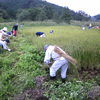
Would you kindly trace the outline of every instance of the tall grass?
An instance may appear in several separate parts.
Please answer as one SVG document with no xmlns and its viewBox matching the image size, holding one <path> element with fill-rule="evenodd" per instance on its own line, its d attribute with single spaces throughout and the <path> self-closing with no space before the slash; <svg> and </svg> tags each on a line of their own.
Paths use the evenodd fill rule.
<svg viewBox="0 0 100 100">
<path fill-rule="evenodd" d="M 100 38 L 99 40 L 100 35 L 99 32 L 100 30 L 92 29 L 83 31 L 81 28 L 82 25 L 84 24 L 88 24 L 91 22 L 83 22 L 75 21 L 71 21 L 71 25 L 68 25 L 64 23 L 56 24 L 56 23 L 49 20 L 50 21 L 38 22 L 19 22 L 19 25 L 18 34 L 23 34 L 25 39 L 24 41 L 28 43 L 29 43 L 34 46 L 38 49 L 42 51 L 44 51 L 43 49 L 46 44 L 53 45 L 58 45 L 60 47 L 76 59 L 78 60 L 78 69 L 83 68 L 85 69 L 89 67 L 92 69 L 96 68 L 95 67 L 99 68 L 100 64 L 99 63 L 100 61 L 99 56 L 100 52 L 100 48 L 99 43 L 100 45 Z M 12 30 L 12 26 L 16 23 L 15 22 L 9 23 L 0 23 L 0 27 L 4 28 L 2 27 L 6 26 L 8 29 L 8 31 Z M 38 31 L 41 31 L 45 33 L 46 37 L 44 38 L 37 37 L 35 33 Z M 49 34 L 51 30 L 54 30 L 54 34 Z M 100 24 L 99 22 L 94 22 L 95 25 Z M 20 28 L 21 23 L 23 26 L 23 28 Z M 73 25 L 77 25 L 78 26 L 73 26 Z"/>
<path fill-rule="evenodd" d="M 89 25 L 91 22 L 93 27 L 94 26 L 98 25 L 100 28 L 100 22 L 98 21 L 79 21 L 71 20 L 71 25 L 80 26 L 81 26 L 85 25 L 85 27 L 89 26 Z"/>
<path fill-rule="evenodd" d="M 49 73 L 45 70 L 41 70 L 41 67 L 44 67 L 42 63 L 43 63 L 44 56 L 45 50 L 44 52 L 44 47 L 46 44 L 53 45 L 57 45 L 63 49 L 66 52 L 73 57 L 78 61 L 78 66 L 77 64 L 78 69 L 82 69 L 87 70 L 87 68 L 90 69 L 100 69 L 100 56 L 99 58 L 100 52 L 100 38 L 99 40 L 100 34 L 100 30 L 92 29 L 83 31 L 80 26 L 65 25 L 53 25 L 49 23 L 49 25 L 48 26 L 44 25 L 38 25 L 32 22 L 24 22 L 24 24 L 20 22 L 19 25 L 18 31 L 18 35 L 14 38 L 15 37 L 10 38 L 10 44 L 8 45 L 12 50 L 13 51 L 9 52 L 5 50 L 3 52 L 0 56 L 0 100 L 13 100 L 24 92 L 25 89 L 29 88 L 33 89 L 35 87 L 35 83 L 33 79 L 37 76 L 46 75 L 48 78 Z M 77 70 L 75 70 L 73 66 L 70 62 L 69 64 L 68 73 L 67 71 L 68 79 L 67 84 L 61 84 L 61 82 L 60 78 L 55 82 L 48 81 L 44 87 L 48 87 L 49 88 L 46 93 L 47 98 L 49 96 L 56 98 L 58 98 L 56 96 L 60 97 L 61 99 L 64 98 L 68 99 L 71 94 L 73 94 L 73 99 L 74 97 L 77 99 L 87 96 L 85 94 L 92 85 L 88 83 L 88 80 L 85 85 L 82 81 L 81 83 L 77 83 L 76 79 L 74 79 L 78 74 L 77 75 Z M 14 23 L 2 23 L 2 27 L 6 26 L 8 29 L 8 31 L 11 30 Z M 41 31 L 45 33 L 46 37 L 40 38 L 42 37 L 37 37 L 35 33 L 38 31 Z M 53 34 L 49 34 L 51 30 L 55 30 Z M 80 97 L 78 97 L 74 96 L 77 93 L 81 93 L 80 95 L 76 95 Z M 23 24 L 23 28 L 20 28 L 20 24 Z M 58 70 L 58 73 L 57 77 L 60 77 L 60 74 Z M 51 90 L 51 89 L 55 90 L 55 93 L 53 92 Z M 50 95 L 49 91 L 51 91 L 52 93 Z M 84 94 L 80 92 L 85 91 Z M 98 80 L 100 79 L 97 76 Z M 57 95 L 55 95 L 56 92 Z M 93 81 L 92 79 L 91 82 Z"/>
<path fill-rule="evenodd" d="M 21 30 L 21 33 L 25 35 L 26 38 L 27 36 L 27 42 L 29 42 L 34 46 L 35 46 L 42 51 L 43 51 L 43 49 L 46 44 L 53 45 L 57 45 L 76 59 L 78 60 L 78 66 L 79 70 L 81 68 L 87 69 L 89 67 L 90 69 L 94 69 L 94 68 L 99 66 L 100 59 L 99 58 L 100 50 L 99 52 L 100 48 L 100 38 L 99 40 L 100 35 L 99 32 L 100 30 L 93 29 L 87 30 L 87 28 L 84 32 L 81 28 L 82 27 L 76 26 L 45 26 L 45 27 L 43 26 L 39 27 L 37 26 L 33 27 L 34 26 L 30 27 L 23 28 L 23 30 Z M 45 33 L 46 37 L 40 38 L 42 37 L 37 37 L 35 33 L 38 31 L 41 31 Z M 48 33 L 52 30 L 54 30 L 54 34 L 50 34 Z"/>
</svg>

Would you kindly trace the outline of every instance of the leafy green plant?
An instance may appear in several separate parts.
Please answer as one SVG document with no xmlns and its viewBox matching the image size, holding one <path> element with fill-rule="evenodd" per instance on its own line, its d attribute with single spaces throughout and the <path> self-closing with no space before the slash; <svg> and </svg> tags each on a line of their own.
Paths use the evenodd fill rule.
<svg viewBox="0 0 100 100">
<path fill-rule="evenodd" d="M 52 98 L 57 98 L 55 99 L 54 100 L 58 99 L 56 100 L 61 100 L 60 98 L 62 98 L 62 100 L 64 100 L 68 99 L 69 100 L 84 100 L 85 99 L 86 100 L 86 94 L 89 88 L 91 88 L 93 84 L 91 83 L 79 81 L 76 80 L 78 79 L 74 79 L 73 82 L 66 82 L 65 84 L 61 84 L 61 81 L 52 82 L 54 81 L 50 82 L 48 82 L 44 83 L 44 88 L 48 89 L 45 93 L 44 95 L 49 98 L 54 99 Z"/>
<path fill-rule="evenodd" d="M 88 30 L 82 31 L 80 27 L 78 26 L 69 26 L 65 24 L 64 23 L 64 26 L 57 25 L 59 26 L 52 26 L 53 23 L 40 22 L 22 22 L 24 23 L 24 27 L 23 28 L 18 30 L 18 35 L 14 38 L 10 38 L 11 44 L 10 42 L 9 47 L 13 50 L 10 52 L 4 50 L 2 54 L 0 54 L 0 99 L 3 100 L 12 99 L 12 98 L 22 94 L 23 93 L 25 89 L 34 89 L 36 84 L 34 80 L 34 78 L 43 75 L 47 77 L 47 81 L 44 83 L 42 88 L 46 91 L 44 95 L 50 99 L 55 100 L 67 100 L 65 99 L 72 100 L 86 100 L 86 94 L 87 90 L 93 86 L 91 85 L 99 85 L 98 69 L 100 68 L 100 63 L 99 65 L 100 60 L 98 55 L 99 55 L 100 42 L 99 35 L 99 30 Z M 77 68 L 79 69 L 75 69 L 75 68 L 70 62 L 69 65 L 67 75 L 67 80 L 66 84 L 62 84 L 61 80 L 59 80 L 60 75 L 60 71 L 57 72 L 57 80 L 53 82 L 54 81 L 49 81 L 49 69 L 45 70 L 46 69 L 42 70 L 41 67 L 44 67 L 43 62 L 45 54 L 44 47 L 46 44 L 53 45 L 57 45 L 60 47 L 66 52 L 73 57 L 78 61 Z M 91 69 L 97 70 L 96 71 L 97 75 L 94 75 L 94 80 L 87 79 L 89 75 L 87 67 Z M 38 30 L 45 32 L 46 37 L 44 38 L 36 37 L 35 32 L 40 31 Z M 9 25 L 8 30 L 12 29 L 12 24 L 13 26 L 14 22 L 10 23 L 5 23 L 1 25 L 3 26 L 1 27 Z M 84 74 L 87 78 L 84 80 L 80 79 L 83 75 Z M 52 29 L 54 30 L 54 34 L 50 35 L 49 33 Z M 39 25 L 44 25 L 45 23 L 45 26 L 41 26 Z M 47 26 L 48 24 L 49 23 L 50 26 Z M 56 25 L 55 22 L 54 25 Z M 83 73 L 80 72 L 83 71 Z"/>
</svg>

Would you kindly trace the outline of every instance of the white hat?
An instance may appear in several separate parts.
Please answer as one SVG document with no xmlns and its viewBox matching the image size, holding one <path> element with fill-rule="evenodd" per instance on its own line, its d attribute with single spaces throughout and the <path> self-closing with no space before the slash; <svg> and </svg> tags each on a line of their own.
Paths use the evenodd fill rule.
<svg viewBox="0 0 100 100">
<path fill-rule="evenodd" d="M 7 32 L 7 27 L 4 27 L 2 30 Z"/>
</svg>

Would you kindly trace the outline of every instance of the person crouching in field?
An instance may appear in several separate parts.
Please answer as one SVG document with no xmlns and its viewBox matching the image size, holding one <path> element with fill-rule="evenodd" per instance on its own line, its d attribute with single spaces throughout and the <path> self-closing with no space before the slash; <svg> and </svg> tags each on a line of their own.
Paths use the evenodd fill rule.
<svg viewBox="0 0 100 100">
<path fill-rule="evenodd" d="M 7 28 L 5 26 L 4 28 L 0 30 L 0 40 L 4 41 L 6 38 L 9 38 L 9 35 L 5 32 L 7 32 Z"/>
<path fill-rule="evenodd" d="M 8 48 L 7 44 L 11 42 L 7 39 L 3 41 L 0 40 L 0 46 L 4 47 L 3 48 L 3 49 L 10 51 L 12 50 Z"/>
<path fill-rule="evenodd" d="M 87 29 L 88 29 L 92 28 L 92 24 L 90 23 Z"/>
<path fill-rule="evenodd" d="M 50 34 L 53 34 L 54 30 L 52 30 L 51 29 Z"/>
<path fill-rule="evenodd" d="M 45 36 L 44 32 L 36 32 L 36 35 L 41 37 L 45 37 Z"/>
<path fill-rule="evenodd" d="M 83 24 L 82 29 L 83 30 L 85 30 L 85 26 Z"/>
<path fill-rule="evenodd" d="M 92 27 L 94 28 L 97 29 L 99 29 L 99 28 L 98 24 L 97 26 Z"/>
<path fill-rule="evenodd" d="M 13 35 L 16 36 L 17 34 L 18 26 L 18 22 L 15 26 L 14 24 L 12 31 L 13 29 Z"/>
<path fill-rule="evenodd" d="M 10 31 L 6 33 L 11 37 L 12 35 L 13 37 L 13 31 Z"/>
<path fill-rule="evenodd" d="M 78 62 L 70 56 L 65 53 L 60 47 L 56 46 L 49 45 L 45 45 L 44 49 L 45 51 L 44 63 L 48 64 L 46 65 L 51 65 L 50 70 L 50 79 L 55 79 L 56 77 L 56 73 L 59 68 L 61 68 L 61 78 L 63 83 L 65 83 L 66 75 L 68 67 L 68 61 L 72 61 L 73 64 L 76 64 Z M 52 58 L 54 62 L 53 63 L 49 61 L 51 61 Z"/>
</svg>

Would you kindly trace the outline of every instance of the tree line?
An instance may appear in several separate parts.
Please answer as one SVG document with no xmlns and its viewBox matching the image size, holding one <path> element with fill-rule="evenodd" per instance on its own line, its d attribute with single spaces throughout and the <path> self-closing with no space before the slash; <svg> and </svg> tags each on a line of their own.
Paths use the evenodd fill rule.
<svg viewBox="0 0 100 100">
<path fill-rule="evenodd" d="M 3 0 L 5 1 L 1 0 L 0 1 L 0 22 L 3 21 L 15 20 L 22 21 L 40 21 L 49 20 L 53 20 L 57 22 L 63 21 L 70 24 L 70 21 L 73 20 L 82 21 L 86 21 L 91 20 L 91 16 L 90 16 L 84 12 L 82 11 L 74 12 L 76 11 L 71 10 L 67 7 L 63 7 L 49 3 L 45 1 L 41 0 Z"/>
</svg>

